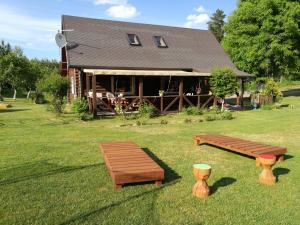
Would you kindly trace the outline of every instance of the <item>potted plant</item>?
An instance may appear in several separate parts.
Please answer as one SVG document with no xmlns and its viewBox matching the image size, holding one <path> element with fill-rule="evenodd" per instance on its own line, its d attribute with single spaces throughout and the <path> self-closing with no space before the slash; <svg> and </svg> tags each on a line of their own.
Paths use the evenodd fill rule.
<svg viewBox="0 0 300 225">
<path fill-rule="evenodd" d="M 159 90 L 159 95 L 161 98 L 164 94 L 164 90 Z"/>
</svg>

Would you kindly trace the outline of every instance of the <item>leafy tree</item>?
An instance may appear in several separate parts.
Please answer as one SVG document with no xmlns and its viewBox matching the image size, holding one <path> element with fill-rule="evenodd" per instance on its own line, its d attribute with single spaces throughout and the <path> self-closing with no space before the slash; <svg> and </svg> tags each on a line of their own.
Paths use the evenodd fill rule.
<svg viewBox="0 0 300 225">
<path fill-rule="evenodd" d="M 214 35 L 219 42 L 221 42 L 224 36 L 224 24 L 225 24 L 224 20 L 226 16 L 222 10 L 218 9 L 217 9 L 213 15 L 213 16 L 209 18 L 211 19 L 208 23 L 208 28 Z"/>
<path fill-rule="evenodd" d="M 17 89 L 18 88 L 22 87 L 24 84 L 29 68 L 29 63 L 28 59 L 24 56 L 22 50 L 19 48 L 15 48 L 10 52 L 2 57 L 1 58 L 1 70 L 5 79 L 6 82 L 11 85 L 14 90 L 13 100 L 14 99 L 16 99 Z"/>
<path fill-rule="evenodd" d="M 4 67 L 4 63 L 3 58 L 12 51 L 11 47 L 9 43 L 5 43 L 2 39 L 0 46 L 0 100 L 2 100 L 2 90 L 3 86 L 7 81 L 6 73 L 5 72 Z"/>
<path fill-rule="evenodd" d="M 281 76 L 290 77 L 300 77 L 300 2 L 295 0 L 240 0 L 237 10 L 229 17 L 228 22 L 225 26 L 225 36 L 222 42 L 223 47 L 231 57 L 238 68 L 249 73 L 255 74 L 259 76 L 273 76 L 277 78 Z"/>
<path fill-rule="evenodd" d="M 236 75 L 230 68 L 225 68 L 221 69 L 214 69 L 212 72 L 211 79 L 210 77 L 209 84 L 210 84 L 213 95 L 222 99 L 222 112 L 223 110 L 224 98 L 228 95 L 234 94 L 237 90 L 237 86 Z"/>
<path fill-rule="evenodd" d="M 54 111 L 58 114 L 62 113 L 63 111 L 64 100 L 67 95 L 67 92 L 69 84 L 68 79 L 60 76 L 59 74 L 53 73 L 36 82 L 38 83 L 37 84 L 37 90 L 42 92 L 46 92 L 50 94 L 51 98 L 51 107 L 52 105 Z"/>
</svg>

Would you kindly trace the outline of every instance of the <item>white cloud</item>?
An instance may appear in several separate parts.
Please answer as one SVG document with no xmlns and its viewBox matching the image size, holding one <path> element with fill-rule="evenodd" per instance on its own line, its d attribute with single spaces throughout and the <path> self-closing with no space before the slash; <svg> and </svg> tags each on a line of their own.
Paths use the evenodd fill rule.
<svg viewBox="0 0 300 225">
<path fill-rule="evenodd" d="M 207 29 L 207 23 L 210 19 L 209 15 L 207 14 L 205 9 L 203 6 L 199 6 L 195 11 L 198 13 L 196 14 L 192 14 L 188 15 L 186 19 L 186 24 L 185 22 L 184 27 L 191 28 L 196 28 Z"/>
<path fill-rule="evenodd" d="M 106 10 L 106 14 L 111 17 L 118 18 L 126 19 L 127 18 L 131 18 L 136 16 L 140 14 L 135 6 L 132 5 L 128 3 L 128 0 L 93 0 L 93 3 L 96 5 L 112 5 Z"/>
<path fill-rule="evenodd" d="M 26 15 L 23 11 L 19 11 L 13 8 L 8 7 L 0 5 L 0 28 L 1 32 L 0 34 L 0 38 L 5 40 L 11 42 L 11 44 L 21 46 L 19 47 L 45 52 L 54 51 L 58 51 L 54 41 L 55 32 L 60 28 L 60 21 L 51 19 L 43 19 Z"/>
<path fill-rule="evenodd" d="M 204 7 L 200 5 L 196 10 L 198 13 L 202 13 L 206 12 L 205 8 Z"/>
<path fill-rule="evenodd" d="M 127 4 L 125 5 L 119 5 L 111 6 L 106 12 L 109 16 L 117 18 L 131 18 L 137 16 L 139 13 L 135 7 L 131 5 Z"/>
<path fill-rule="evenodd" d="M 127 4 L 127 0 L 93 0 L 93 3 L 96 5 L 103 5 L 107 4 L 114 5 L 125 5 Z"/>
</svg>

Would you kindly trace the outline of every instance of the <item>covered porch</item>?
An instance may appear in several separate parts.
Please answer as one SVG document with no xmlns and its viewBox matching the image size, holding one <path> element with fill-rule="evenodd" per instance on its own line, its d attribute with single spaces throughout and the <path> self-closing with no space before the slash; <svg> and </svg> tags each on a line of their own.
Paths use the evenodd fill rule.
<svg viewBox="0 0 300 225">
<path fill-rule="evenodd" d="M 122 110 L 123 113 L 133 113 L 137 112 L 140 105 L 145 102 L 153 106 L 162 114 L 173 112 L 181 112 L 184 107 L 193 106 L 203 108 L 213 104 L 215 98 L 211 94 L 208 80 L 210 75 L 206 73 L 182 71 L 166 71 L 144 70 L 104 70 L 84 69 L 85 79 L 84 92 L 89 104 L 89 110 L 94 116 L 101 115 L 116 115 Z"/>
</svg>

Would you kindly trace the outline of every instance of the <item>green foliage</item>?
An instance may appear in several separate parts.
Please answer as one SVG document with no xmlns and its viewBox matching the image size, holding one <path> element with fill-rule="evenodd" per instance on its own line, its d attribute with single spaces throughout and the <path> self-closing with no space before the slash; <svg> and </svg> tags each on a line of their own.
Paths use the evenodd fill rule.
<svg viewBox="0 0 300 225">
<path fill-rule="evenodd" d="M 51 108 L 53 111 L 59 114 L 63 112 L 64 99 L 67 95 L 67 92 L 69 84 L 68 79 L 60 76 L 60 75 L 53 73 L 48 76 L 38 81 L 37 86 L 37 90 L 41 92 L 46 92 L 50 94 L 51 98 L 50 102 L 52 107 Z"/>
<path fill-rule="evenodd" d="M 77 115 L 78 118 L 82 120 L 86 120 L 88 116 L 88 103 L 85 99 L 81 98 L 83 99 L 77 99 L 73 100 L 72 104 L 72 108 L 73 112 Z"/>
<path fill-rule="evenodd" d="M 211 106 L 209 109 L 208 113 L 213 114 L 219 114 L 221 111 L 219 107 L 217 106 Z"/>
<path fill-rule="evenodd" d="M 264 75 L 268 75 L 300 78 L 300 14 L 300 2 L 293 0 L 242 0 L 238 5 L 238 7 L 233 14 L 229 17 L 228 22 L 225 26 L 225 30 L 226 34 L 222 42 L 224 49 L 231 57 L 237 67 L 242 70 L 259 76 Z"/>
<path fill-rule="evenodd" d="M 213 16 L 209 18 L 211 19 L 208 23 L 208 28 L 214 35 L 219 42 L 221 42 L 224 36 L 224 24 L 225 24 L 224 20 L 226 16 L 222 10 L 218 9 L 213 14 Z"/>
<path fill-rule="evenodd" d="M 234 119 L 232 112 L 226 111 L 225 111 L 220 114 L 221 120 L 230 120 Z"/>
<path fill-rule="evenodd" d="M 143 118 L 152 118 L 158 116 L 158 111 L 151 105 L 147 103 L 143 103 L 139 108 L 139 116 Z"/>
<path fill-rule="evenodd" d="M 118 115 L 122 115 L 123 113 L 122 105 L 119 103 L 115 104 L 114 111 L 115 109 L 115 111 Z"/>
<path fill-rule="evenodd" d="M 37 104 L 42 104 L 46 103 L 46 100 L 44 94 L 42 92 L 36 91 L 37 92 L 32 92 L 30 98 L 31 96 L 31 100 L 35 102 Z"/>
<path fill-rule="evenodd" d="M 190 106 L 186 108 L 184 108 L 184 113 L 187 115 L 202 115 L 203 113 L 203 111 L 199 108 L 194 106 Z"/>
<path fill-rule="evenodd" d="M 275 82 L 273 78 L 269 79 L 268 79 L 265 84 L 262 90 L 262 93 L 267 95 L 271 95 L 274 96 L 275 100 L 275 101 L 279 101 L 282 100 L 283 96 L 282 92 L 281 92 L 279 84 L 276 82 Z"/>
<path fill-rule="evenodd" d="M 225 68 L 221 69 L 214 69 L 212 73 L 212 75 L 209 81 L 211 87 L 212 94 L 223 99 L 228 95 L 230 95 L 236 92 L 237 88 L 237 84 L 236 77 L 235 73 L 230 69 L 228 68 Z"/>
</svg>

